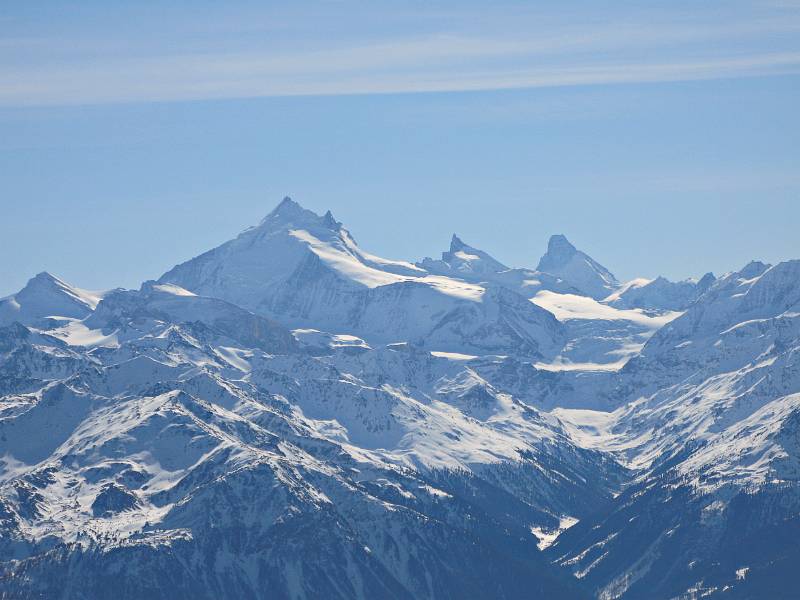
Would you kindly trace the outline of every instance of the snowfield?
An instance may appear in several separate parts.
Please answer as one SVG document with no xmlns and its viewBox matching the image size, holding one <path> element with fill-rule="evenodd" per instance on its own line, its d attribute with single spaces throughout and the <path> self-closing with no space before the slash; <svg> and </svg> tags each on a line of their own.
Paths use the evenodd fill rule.
<svg viewBox="0 0 800 600">
<path fill-rule="evenodd" d="M 89 293 L 44 272 L 0 304 L 0 592 L 3 598 L 673 598 L 791 598 L 796 592 L 794 569 L 800 557 L 800 260 L 771 265 L 753 262 L 737 272 L 676 282 L 660 278 L 623 282 L 561 235 L 553 236 L 536 268 L 511 268 L 455 236 L 441 258 L 411 262 L 381 258 L 365 251 L 330 213 L 319 216 L 287 198 L 258 225 L 136 289 Z"/>
</svg>

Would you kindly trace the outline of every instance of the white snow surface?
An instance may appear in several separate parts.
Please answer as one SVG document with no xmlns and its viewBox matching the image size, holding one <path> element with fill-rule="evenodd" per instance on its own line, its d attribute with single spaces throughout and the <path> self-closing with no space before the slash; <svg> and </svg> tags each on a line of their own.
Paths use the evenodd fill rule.
<svg viewBox="0 0 800 600">
<path fill-rule="evenodd" d="M 559 520 L 559 524 L 557 528 L 548 530 L 541 527 L 532 526 L 531 531 L 538 539 L 537 547 L 541 550 L 544 550 L 552 545 L 562 533 L 577 523 L 580 520 L 569 516 L 562 516 Z"/>
<path fill-rule="evenodd" d="M 649 315 L 640 309 L 626 310 L 618 309 L 588 297 L 571 294 L 561 294 L 546 290 L 542 290 L 533 297 L 531 301 L 552 313 L 559 321 L 566 321 L 574 319 L 595 320 L 611 320 L 628 321 L 645 327 L 649 329 L 656 330 L 673 320 L 683 313 L 675 311 L 659 315 Z"/>
<path fill-rule="evenodd" d="M 63 318 L 64 325 L 47 331 L 48 334 L 62 340 L 69 345 L 75 346 L 92 347 L 103 347 L 114 348 L 120 346 L 115 333 L 106 334 L 101 329 L 90 329 L 83 321 L 75 319 Z"/>
<path fill-rule="evenodd" d="M 115 537 L 117 543 L 179 544 L 192 539 L 192 517 L 235 497 L 250 529 L 287 517 L 281 507 L 301 505 L 323 511 L 347 505 L 395 528 L 407 502 L 421 515 L 435 501 L 438 519 L 457 493 L 440 474 L 482 477 L 531 512 L 519 525 L 539 550 L 559 549 L 592 515 L 581 495 L 610 502 L 628 486 L 684 485 L 704 503 L 703 520 L 718 523 L 735 493 L 792 487 L 800 476 L 800 260 L 772 266 L 754 262 L 735 273 L 685 282 L 637 279 L 620 286 L 609 271 L 557 235 L 537 269 L 511 269 L 455 237 L 441 260 L 418 263 L 384 259 L 363 251 L 330 213 L 320 217 L 287 199 L 257 227 L 135 289 L 93 294 L 42 273 L 0 306 L 0 496 L 14 516 L 13 540 L 81 542 Z M 578 577 L 590 579 L 604 561 L 612 560 L 619 529 L 557 558 Z M 379 535 L 358 541 L 361 553 L 376 554 L 384 546 Z M 646 557 L 626 570 L 624 587 L 649 569 Z M 674 458 L 669 480 L 658 470 L 666 457 Z M 247 496 L 255 481 L 268 500 Z M 751 567 L 740 567 L 730 577 L 742 581 Z M 631 308 L 633 301 L 654 301 L 654 306 Z M 662 308 L 680 300 L 681 311 Z"/>
</svg>

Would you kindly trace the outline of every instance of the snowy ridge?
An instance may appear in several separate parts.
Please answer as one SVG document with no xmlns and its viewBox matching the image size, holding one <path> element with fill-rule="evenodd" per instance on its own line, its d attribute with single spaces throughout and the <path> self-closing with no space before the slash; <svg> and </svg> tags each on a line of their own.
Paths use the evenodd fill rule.
<svg viewBox="0 0 800 600">
<path fill-rule="evenodd" d="M 72 286 L 53 276 L 48 273 L 44 272 L 33 277 L 22 290 L 14 295 L 0 300 L 0 324 L 8 324 L 16 321 L 28 324 L 44 318 L 54 316 L 80 318 L 87 316 L 96 306 L 103 297 L 103 293 L 91 292 Z"/>
<path fill-rule="evenodd" d="M 674 283 L 661 278 L 619 284 L 611 273 L 561 236 L 553 236 L 537 269 L 509 267 L 455 236 L 440 260 L 387 260 L 363 250 L 330 212 L 319 216 L 287 198 L 255 228 L 135 289 L 92 294 L 43 273 L 0 304 L 0 597 L 64 597 L 139 598 L 343 598 L 585 598 L 792 597 L 800 525 L 800 260 L 773 265 L 753 262 L 737 272 Z"/>
<path fill-rule="evenodd" d="M 406 262 L 382 259 L 359 249 L 351 235 L 328 213 L 321 217 L 286 199 L 258 227 L 247 230 L 237 238 L 166 273 L 159 281 L 176 285 L 200 295 L 218 297 L 288 325 L 292 328 L 342 332 L 360 337 L 372 345 L 408 341 L 425 345 L 436 351 L 518 353 L 539 357 L 551 355 L 562 344 L 563 332 L 553 316 L 525 301 L 526 297 L 506 288 L 497 288 L 432 272 Z"/>
</svg>

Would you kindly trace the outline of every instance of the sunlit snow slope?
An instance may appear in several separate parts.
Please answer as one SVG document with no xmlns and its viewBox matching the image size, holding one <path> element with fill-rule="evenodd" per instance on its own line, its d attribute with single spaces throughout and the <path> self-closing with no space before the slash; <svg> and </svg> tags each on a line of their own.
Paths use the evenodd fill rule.
<svg viewBox="0 0 800 600">
<path fill-rule="evenodd" d="M 255 227 L 134 290 L 86 292 L 44 272 L 0 304 L 0 598 L 626 598 L 793 598 L 800 545 L 800 262 L 751 263 L 738 272 L 677 282 L 643 278 L 624 283 L 562 235 L 553 236 L 536 268 L 509 267 L 455 235 L 440 259 L 388 260 L 366 252 L 330 213 L 319 216 L 287 198 Z"/>
</svg>

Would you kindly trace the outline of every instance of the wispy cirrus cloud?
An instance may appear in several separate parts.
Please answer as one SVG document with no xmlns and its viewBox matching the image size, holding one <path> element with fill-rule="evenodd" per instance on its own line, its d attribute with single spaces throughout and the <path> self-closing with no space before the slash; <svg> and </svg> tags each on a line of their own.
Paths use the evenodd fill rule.
<svg viewBox="0 0 800 600">
<path fill-rule="evenodd" d="M 626 19 L 583 23 L 513 23 L 513 36 L 496 30 L 480 35 L 465 31 L 410 35 L 407 31 L 360 43 L 359 36 L 343 36 L 330 42 L 304 32 L 303 44 L 277 44 L 267 37 L 245 49 L 228 50 L 237 45 L 225 37 L 185 47 L 158 39 L 151 46 L 138 39 L 113 42 L 114 52 L 105 53 L 102 39 L 81 42 L 81 52 L 68 52 L 69 38 L 58 38 L 63 52 L 40 52 L 48 40 L 25 38 L 0 40 L 8 58 L 0 62 L 0 106 L 37 106 L 292 96 L 424 93 L 663 82 L 792 74 L 800 73 L 800 19 L 764 17 L 729 21 L 679 21 L 656 24 Z M 225 33 L 235 35 L 235 27 Z"/>
</svg>

